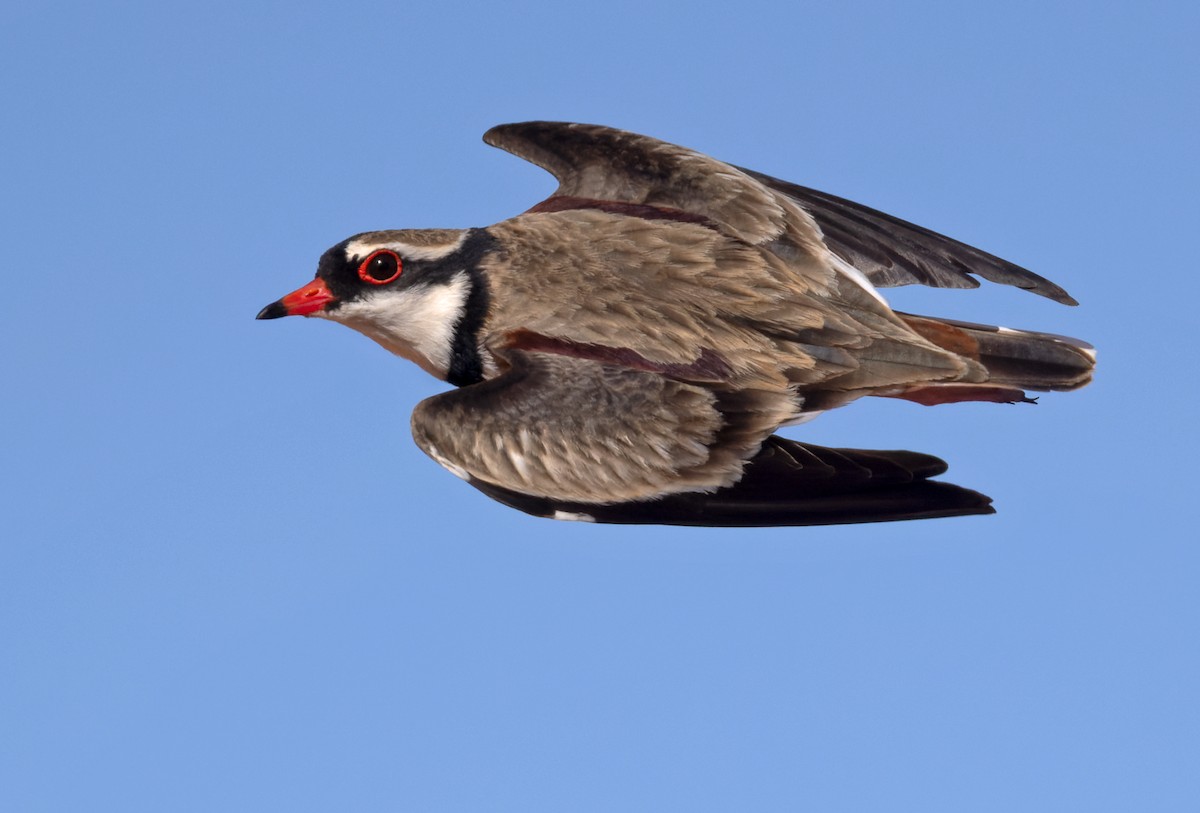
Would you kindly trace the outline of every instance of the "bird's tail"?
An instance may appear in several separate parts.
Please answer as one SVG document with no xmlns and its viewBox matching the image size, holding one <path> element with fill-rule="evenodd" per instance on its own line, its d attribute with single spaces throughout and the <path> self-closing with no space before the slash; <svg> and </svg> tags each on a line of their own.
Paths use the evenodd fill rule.
<svg viewBox="0 0 1200 813">
<path fill-rule="evenodd" d="M 984 375 L 982 380 L 972 383 L 928 384 L 897 396 L 925 403 L 938 403 L 967 400 L 1026 401 L 1023 390 L 1046 391 L 1065 391 L 1080 388 L 1091 381 L 1096 358 L 1095 349 L 1081 340 L 1058 335 L 899 313 L 901 319 L 924 338 L 934 344 L 979 364 Z"/>
</svg>

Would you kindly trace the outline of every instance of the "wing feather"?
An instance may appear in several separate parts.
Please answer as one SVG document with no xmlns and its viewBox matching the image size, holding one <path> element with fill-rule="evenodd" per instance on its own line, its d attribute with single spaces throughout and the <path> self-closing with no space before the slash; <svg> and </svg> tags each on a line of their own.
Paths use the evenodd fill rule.
<svg viewBox="0 0 1200 813">
<path fill-rule="evenodd" d="M 752 390 L 722 392 L 654 373 L 567 355 L 510 349 L 506 353 L 509 369 L 493 379 L 435 396 L 420 403 L 412 416 L 413 435 L 418 445 L 442 465 L 461 476 L 537 497 L 585 503 L 600 503 L 652 498 L 672 493 L 710 491 L 737 481 L 745 460 L 753 456 L 769 433 L 795 411 L 789 393 Z"/>
<path fill-rule="evenodd" d="M 750 170 L 743 170 L 749 176 L 794 200 L 810 213 L 820 227 L 827 244 L 833 252 L 863 272 L 875 286 L 888 287 L 917 283 L 940 288 L 976 288 L 979 284 L 974 276 L 1027 290 L 1066 305 L 1079 304 L 1064 289 L 1041 276 L 996 256 L 933 231 L 863 205 L 823 192 L 784 181 Z"/>
<path fill-rule="evenodd" d="M 807 526 L 937 518 L 995 513 L 989 497 L 954 484 L 927 479 L 945 472 L 946 464 L 936 457 L 907 451 L 873 451 L 825 448 L 773 436 L 769 437 L 737 483 L 714 492 L 670 495 L 658 499 L 595 505 L 549 500 L 475 480 L 468 481 L 476 488 L 501 503 L 536 516 L 622 524 L 656 524 L 721 527 Z"/>
<path fill-rule="evenodd" d="M 727 233 L 755 245 L 777 239 L 789 229 L 789 209 L 796 209 L 765 186 L 730 165 L 694 151 L 645 136 L 602 126 L 551 122 L 530 122 L 495 126 L 484 135 L 484 141 L 548 170 L 560 183 L 554 197 L 642 204 L 681 210 L 707 219 Z M 808 238 L 819 246 L 819 237 L 811 221 L 807 225 Z"/>
<path fill-rule="evenodd" d="M 974 247 L 861 204 L 723 162 L 697 152 L 648 137 L 602 126 L 551 122 L 530 122 L 496 126 L 486 133 L 483 140 L 546 169 L 561 183 L 554 197 L 534 208 L 544 212 L 574 207 L 605 206 L 605 201 L 664 208 L 663 217 L 672 209 L 710 222 L 723 232 L 754 245 L 774 244 L 784 256 L 795 250 L 818 259 L 830 251 L 864 274 L 871 285 L 887 287 L 917 283 L 941 288 L 973 288 L 979 285 L 975 277 L 1028 290 L 1067 305 L 1078 304 L 1063 288 L 1033 272 Z"/>
</svg>

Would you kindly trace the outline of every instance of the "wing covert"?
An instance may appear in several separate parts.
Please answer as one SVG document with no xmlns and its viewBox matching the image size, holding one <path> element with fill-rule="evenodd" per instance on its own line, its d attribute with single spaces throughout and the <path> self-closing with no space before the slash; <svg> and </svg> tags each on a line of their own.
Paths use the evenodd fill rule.
<svg viewBox="0 0 1200 813">
<path fill-rule="evenodd" d="M 670 493 L 710 491 L 738 480 L 744 463 L 792 408 L 785 394 L 754 390 L 723 393 L 649 372 L 551 353 L 509 350 L 510 369 L 495 378 L 435 396 L 420 403 L 411 418 L 414 439 L 427 454 L 458 475 L 528 495 L 581 503 L 604 503 L 653 498 Z"/>
<path fill-rule="evenodd" d="M 727 234 L 758 246 L 790 233 L 793 239 L 818 254 L 823 251 L 817 229 L 807 214 L 737 168 L 695 151 L 645 136 L 603 126 L 552 122 L 528 122 L 495 126 L 484 135 L 484 141 L 546 169 L 558 179 L 560 186 L 548 204 L 559 198 L 575 198 L 584 201 L 611 201 L 678 210 L 705 218 Z"/>
</svg>

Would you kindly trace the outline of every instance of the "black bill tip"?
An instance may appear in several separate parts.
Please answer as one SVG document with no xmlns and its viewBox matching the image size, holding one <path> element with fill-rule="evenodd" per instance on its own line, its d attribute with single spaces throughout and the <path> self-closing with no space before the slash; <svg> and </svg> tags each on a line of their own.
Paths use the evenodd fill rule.
<svg viewBox="0 0 1200 813">
<path fill-rule="evenodd" d="M 276 319 L 289 315 L 287 308 L 283 305 L 281 301 L 276 301 L 266 306 L 259 312 L 255 318 L 259 320 Z"/>
</svg>

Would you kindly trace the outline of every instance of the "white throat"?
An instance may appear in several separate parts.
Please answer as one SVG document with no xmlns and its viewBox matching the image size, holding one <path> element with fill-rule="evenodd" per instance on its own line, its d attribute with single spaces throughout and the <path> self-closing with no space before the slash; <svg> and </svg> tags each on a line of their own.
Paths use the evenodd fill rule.
<svg viewBox="0 0 1200 813">
<path fill-rule="evenodd" d="M 346 302 L 331 311 L 316 314 L 346 325 L 366 335 L 391 352 L 414 362 L 436 377 L 445 380 L 450 368 L 455 335 L 464 314 L 471 284 L 465 272 L 459 272 L 447 283 L 420 285 L 404 289 L 374 291 L 357 300 Z"/>
</svg>

